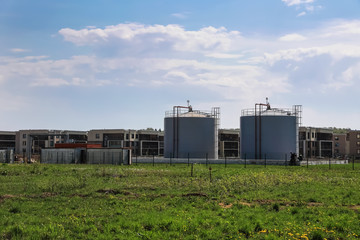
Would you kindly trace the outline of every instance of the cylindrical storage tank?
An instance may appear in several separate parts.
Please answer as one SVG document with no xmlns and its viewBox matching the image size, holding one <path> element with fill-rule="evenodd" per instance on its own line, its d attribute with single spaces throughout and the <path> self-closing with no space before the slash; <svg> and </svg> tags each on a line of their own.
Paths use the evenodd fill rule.
<svg viewBox="0 0 360 240">
<path fill-rule="evenodd" d="M 218 113 L 219 115 L 218 108 L 214 108 L 211 113 L 205 113 L 201 111 L 194 111 L 190 108 L 182 107 L 181 110 L 186 109 L 186 112 L 180 111 L 175 106 L 172 112 L 167 112 L 164 122 L 164 157 L 169 158 L 199 158 L 218 159 L 218 120 L 219 122 Z"/>
<path fill-rule="evenodd" d="M 279 109 L 270 109 L 258 112 L 243 110 L 240 120 L 240 150 L 242 158 L 253 159 L 260 159 L 289 160 L 291 153 L 296 153 L 297 149 L 297 133 L 298 129 L 296 113 Z"/>
</svg>

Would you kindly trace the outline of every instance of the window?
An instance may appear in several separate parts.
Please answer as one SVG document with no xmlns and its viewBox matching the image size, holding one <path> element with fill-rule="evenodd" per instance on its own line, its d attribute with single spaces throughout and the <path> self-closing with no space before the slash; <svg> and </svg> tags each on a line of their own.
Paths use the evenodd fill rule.
<svg viewBox="0 0 360 240">
<path fill-rule="evenodd" d="M 126 134 L 126 139 L 129 139 L 129 134 Z"/>
<path fill-rule="evenodd" d="M 312 138 L 316 137 L 315 136 L 313 131 L 312 134 Z"/>
<path fill-rule="evenodd" d="M 357 139 L 360 139 L 360 133 L 357 134 Z"/>
<path fill-rule="evenodd" d="M 134 139 L 134 134 L 133 135 L 132 133 L 131 138 Z"/>
<path fill-rule="evenodd" d="M 26 138 L 28 136 L 25 134 L 23 134 L 23 138 Z"/>
<path fill-rule="evenodd" d="M 339 138 L 340 137 L 336 136 L 335 135 L 334 140 L 339 140 Z"/>
<path fill-rule="evenodd" d="M 357 154 L 360 154 L 360 149 L 357 149 Z"/>
<path fill-rule="evenodd" d="M 335 147 L 339 147 L 339 143 L 337 141 L 335 144 Z"/>
<path fill-rule="evenodd" d="M 360 146 L 360 142 L 358 142 L 356 143 L 358 147 Z"/>
<path fill-rule="evenodd" d="M 22 144 L 24 146 L 26 146 L 26 141 L 23 141 Z"/>
<path fill-rule="evenodd" d="M 139 137 L 138 133 L 137 135 L 136 133 L 136 139 L 140 138 Z"/>
<path fill-rule="evenodd" d="M 101 136 L 97 133 L 95 136 L 96 139 L 99 139 L 100 137 Z"/>
</svg>

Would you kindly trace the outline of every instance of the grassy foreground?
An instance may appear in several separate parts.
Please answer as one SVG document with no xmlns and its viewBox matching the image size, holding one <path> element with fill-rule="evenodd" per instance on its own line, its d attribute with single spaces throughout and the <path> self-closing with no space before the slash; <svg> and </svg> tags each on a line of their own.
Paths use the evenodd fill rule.
<svg viewBox="0 0 360 240">
<path fill-rule="evenodd" d="M 169 239 L 315 239 L 360 239 L 360 165 L 355 165 L 355 172 L 351 165 L 327 166 L 296 167 L 272 166 L 257 166 L 229 165 L 211 165 L 211 182 L 209 169 L 204 165 L 194 165 L 191 178 L 191 168 L 186 165 L 142 165 L 134 166 L 82 165 L 56 165 L 34 164 L 30 165 L 2 164 L 0 168 L 0 239 Z"/>
</svg>

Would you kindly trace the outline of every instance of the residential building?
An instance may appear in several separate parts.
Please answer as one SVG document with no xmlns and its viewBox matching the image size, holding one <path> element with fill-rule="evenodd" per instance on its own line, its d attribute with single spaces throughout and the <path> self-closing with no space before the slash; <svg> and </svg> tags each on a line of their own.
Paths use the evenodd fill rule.
<svg viewBox="0 0 360 240">
<path fill-rule="evenodd" d="M 333 148 L 333 130 L 324 128 L 300 127 L 299 128 L 299 155 L 301 155 L 305 158 L 316 158 L 333 157 L 334 153 Z"/>
<path fill-rule="evenodd" d="M 132 154 L 136 156 L 150 156 L 154 155 L 158 156 L 162 156 L 164 152 L 164 132 L 155 130 L 136 130 L 114 129 L 98 129 L 94 130 L 90 130 L 88 133 L 88 143 L 93 144 L 102 144 L 103 147 L 108 148 L 121 148 L 128 147 L 132 149 Z"/>
<path fill-rule="evenodd" d="M 59 130 L 31 129 L 33 130 L 20 130 L 16 132 L 16 136 L 15 153 L 18 154 L 25 154 L 25 152 L 31 152 L 31 154 L 39 154 L 42 148 L 54 147 L 56 143 L 87 143 L 87 132 L 83 131 Z"/>
<path fill-rule="evenodd" d="M 229 157 L 239 157 L 239 142 L 240 130 L 238 129 L 219 129 L 218 135 L 219 141 L 219 154 L 218 154 L 220 158 Z"/>
<path fill-rule="evenodd" d="M 339 158 L 345 158 L 349 153 L 349 142 L 347 139 L 347 134 L 335 134 L 334 132 L 333 137 L 333 141 L 334 157 Z"/>
<path fill-rule="evenodd" d="M 16 136 L 16 132 L 8 131 L 0 131 L 0 149 L 5 149 L 10 148 L 15 149 Z"/>
<path fill-rule="evenodd" d="M 360 130 L 352 130 L 347 133 L 347 137 L 346 137 L 349 142 L 349 155 L 350 157 L 354 156 L 356 159 L 360 159 Z"/>
</svg>

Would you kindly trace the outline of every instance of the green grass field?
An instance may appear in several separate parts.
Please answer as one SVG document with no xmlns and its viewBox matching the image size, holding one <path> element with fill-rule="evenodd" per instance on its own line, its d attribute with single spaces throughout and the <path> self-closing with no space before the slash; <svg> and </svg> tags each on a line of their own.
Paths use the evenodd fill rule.
<svg viewBox="0 0 360 240">
<path fill-rule="evenodd" d="M 360 164 L 355 164 L 355 170 L 349 165 L 317 166 L 302 167 L 262 166 L 227 165 L 211 165 L 211 180 L 209 168 L 204 165 L 195 164 L 191 178 L 191 168 L 186 165 L 156 165 L 146 164 L 127 166 L 89 165 L 1 164 L 0 169 L 0 239 L 240 239 L 360 239 Z"/>
</svg>

